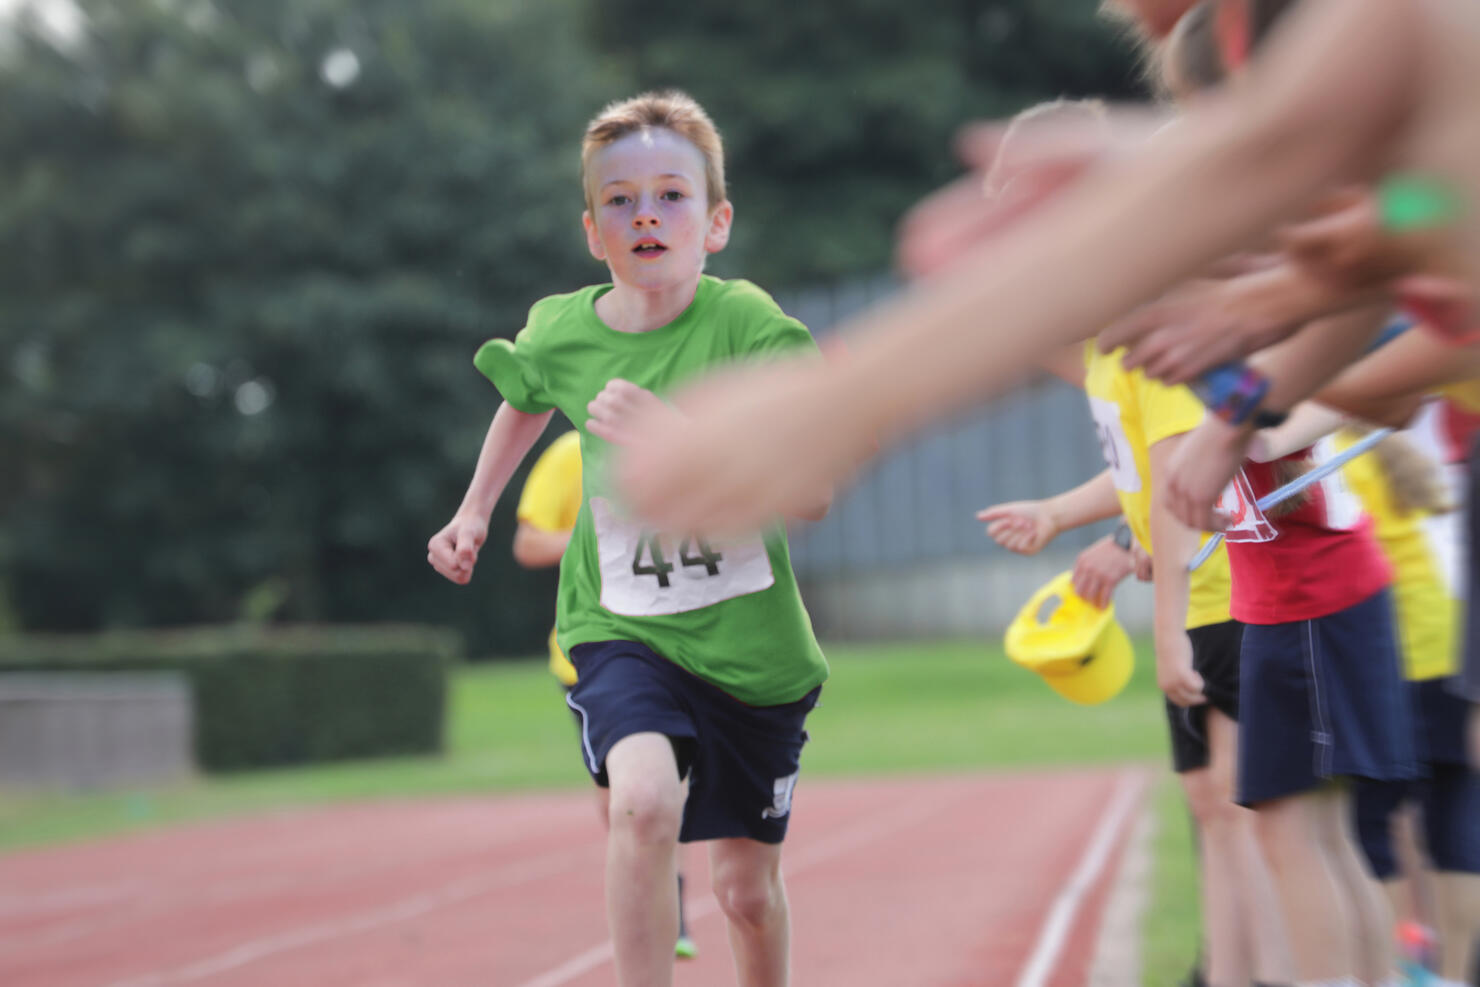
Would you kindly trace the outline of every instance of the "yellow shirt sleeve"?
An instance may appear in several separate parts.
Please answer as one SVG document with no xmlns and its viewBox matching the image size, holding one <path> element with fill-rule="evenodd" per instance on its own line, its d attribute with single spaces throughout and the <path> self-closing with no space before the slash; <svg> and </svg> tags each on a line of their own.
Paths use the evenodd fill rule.
<svg viewBox="0 0 1480 987">
<path fill-rule="evenodd" d="M 518 520 L 548 532 L 570 531 L 574 526 L 580 507 L 582 494 L 579 434 L 573 430 L 557 438 L 537 460 L 526 481 L 516 512 Z"/>
</svg>

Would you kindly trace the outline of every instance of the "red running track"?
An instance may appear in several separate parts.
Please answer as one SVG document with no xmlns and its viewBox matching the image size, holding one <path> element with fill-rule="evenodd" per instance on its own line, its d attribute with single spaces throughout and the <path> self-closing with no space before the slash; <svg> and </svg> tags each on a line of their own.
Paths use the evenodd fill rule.
<svg viewBox="0 0 1480 987">
<path fill-rule="evenodd" d="M 354 805 L 179 827 L 76 846 L 22 852 L 0 857 L 0 983 L 9 987 L 149 987 L 180 984 L 293 987 L 593 987 L 614 982 L 602 904 L 602 840 L 589 794 L 565 794 Z M 862 781 L 805 781 L 798 787 L 784 861 L 792 909 L 794 982 L 800 985 L 1019 985 L 1032 960 L 1037 987 L 1082 987 L 1116 858 L 1145 788 L 1142 772 L 1126 770 L 954 776 Z M 699 959 L 678 966 L 676 987 L 734 984 L 724 923 L 709 890 L 701 851 L 686 894 Z M 1084 858 L 1098 844 L 1100 868 Z"/>
</svg>

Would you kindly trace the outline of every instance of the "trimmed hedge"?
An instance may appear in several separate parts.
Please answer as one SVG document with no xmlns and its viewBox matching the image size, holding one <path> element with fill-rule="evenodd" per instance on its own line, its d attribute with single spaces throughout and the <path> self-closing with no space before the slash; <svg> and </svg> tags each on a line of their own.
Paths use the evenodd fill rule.
<svg viewBox="0 0 1480 987">
<path fill-rule="evenodd" d="M 228 626 L 165 631 L 125 631 L 91 635 L 24 635 L 0 639 L 0 672 L 180 670 L 189 678 L 194 695 L 196 761 L 203 770 L 217 772 L 374 756 L 436 753 L 442 750 L 449 664 L 462 658 L 462 641 L 455 632 L 408 625 L 303 625 L 286 627 Z"/>
</svg>

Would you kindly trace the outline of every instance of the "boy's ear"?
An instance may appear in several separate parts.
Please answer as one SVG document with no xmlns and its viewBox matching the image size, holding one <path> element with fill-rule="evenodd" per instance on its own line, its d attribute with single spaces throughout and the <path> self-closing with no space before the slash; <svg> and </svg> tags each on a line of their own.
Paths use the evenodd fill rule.
<svg viewBox="0 0 1480 987">
<path fill-rule="evenodd" d="M 733 219 L 733 205 L 727 200 L 718 204 L 711 213 L 709 225 L 704 244 L 705 250 L 710 253 L 720 252 L 727 245 Z"/>
<path fill-rule="evenodd" d="M 582 222 L 586 234 L 588 249 L 594 258 L 600 261 L 606 261 L 606 255 L 594 220 L 590 210 L 584 210 L 582 216 Z"/>
</svg>

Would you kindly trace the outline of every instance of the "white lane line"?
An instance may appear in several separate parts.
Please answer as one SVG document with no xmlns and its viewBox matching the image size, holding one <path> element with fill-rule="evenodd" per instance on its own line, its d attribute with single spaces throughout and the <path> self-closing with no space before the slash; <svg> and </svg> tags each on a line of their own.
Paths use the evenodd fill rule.
<svg viewBox="0 0 1480 987">
<path fill-rule="evenodd" d="M 1138 772 L 1128 772 L 1122 775 L 1112 799 L 1078 865 L 1052 905 L 1033 952 L 1016 982 L 1017 987 L 1042 987 L 1053 972 L 1084 896 L 1093 886 L 1109 858 L 1118 836 L 1141 797 L 1145 784 L 1144 775 Z"/>
<path fill-rule="evenodd" d="M 811 868 L 862 848 L 903 828 L 914 825 L 938 814 L 951 802 L 959 800 L 972 793 L 952 789 L 947 797 L 921 804 L 907 805 L 904 809 L 843 830 L 827 841 L 783 859 L 783 874 L 790 878 Z M 575 956 L 558 966 L 523 983 L 518 987 L 559 987 L 610 961 L 614 955 L 612 942 L 607 940 Z M 707 897 L 685 911 L 690 921 L 698 921 L 718 911 L 718 901 L 712 896 Z"/>
<path fill-rule="evenodd" d="M 1156 830 L 1156 818 L 1148 800 L 1143 800 L 1132 825 L 1110 895 L 1102 911 L 1103 916 L 1091 965 L 1088 987 L 1138 987 L 1142 982 L 1142 953 L 1141 932 L 1150 896 L 1153 858 L 1151 843 Z"/>
<path fill-rule="evenodd" d="M 415 918 L 436 910 L 468 901 L 507 887 L 545 878 L 578 865 L 574 855 L 566 848 L 488 873 L 460 881 L 336 921 L 324 922 L 288 932 L 249 940 L 218 954 L 173 970 L 150 973 L 110 983 L 107 987 L 160 987 L 197 981 L 235 969 L 274 955 L 331 940 L 356 935 Z"/>
</svg>

